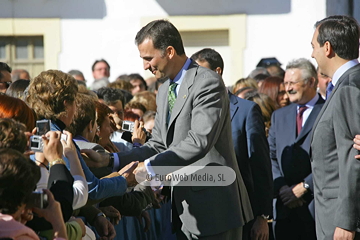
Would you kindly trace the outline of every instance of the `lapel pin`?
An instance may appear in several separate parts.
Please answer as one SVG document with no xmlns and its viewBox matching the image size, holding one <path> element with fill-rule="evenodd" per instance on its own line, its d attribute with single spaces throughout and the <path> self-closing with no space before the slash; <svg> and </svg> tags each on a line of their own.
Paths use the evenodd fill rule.
<svg viewBox="0 0 360 240">
<path fill-rule="evenodd" d="M 183 97 L 185 100 L 186 96 L 186 95 L 184 95 Z"/>
</svg>

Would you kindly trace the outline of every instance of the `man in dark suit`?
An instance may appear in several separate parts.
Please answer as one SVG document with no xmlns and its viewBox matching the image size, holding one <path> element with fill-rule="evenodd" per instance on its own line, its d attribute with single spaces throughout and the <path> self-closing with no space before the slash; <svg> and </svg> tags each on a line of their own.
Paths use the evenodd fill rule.
<svg viewBox="0 0 360 240">
<path fill-rule="evenodd" d="M 316 231 L 318 239 L 356 239 L 360 238 L 354 231 L 359 228 L 360 210 L 359 198 L 360 194 L 360 162 L 353 157 L 358 154 L 356 149 L 352 148 L 352 142 L 356 134 L 360 132 L 360 111 L 359 107 L 360 97 L 360 66 L 357 60 L 359 56 L 359 26 L 355 19 L 345 16 L 331 16 L 316 23 L 313 38 L 311 43 L 313 48 L 312 57 L 316 59 L 322 73 L 332 78 L 332 82 L 328 84 L 327 99 L 315 122 L 311 144 L 312 160 L 312 167 L 314 183 L 315 214 L 316 218 Z"/>
<path fill-rule="evenodd" d="M 127 152 L 119 153 L 120 161 L 143 160 L 134 172 L 138 175 L 154 174 L 165 167 L 179 168 L 191 165 L 202 166 L 214 165 L 219 166 L 226 166 L 232 168 L 236 177 L 234 182 L 226 186 L 176 186 L 171 188 L 173 226 L 179 239 L 236 239 L 242 236 L 242 226 L 253 218 L 248 195 L 237 164 L 232 142 L 227 141 L 231 138 L 231 130 L 229 108 L 229 103 L 224 84 L 219 75 L 208 69 L 202 68 L 186 57 L 180 35 L 176 28 L 169 22 L 164 20 L 157 20 L 149 23 L 138 32 L 135 40 L 144 65 L 144 69 L 149 70 L 158 78 L 170 78 L 160 87 L 157 97 L 157 112 L 151 138 L 143 147 Z"/>
<path fill-rule="evenodd" d="M 287 65 L 284 81 L 285 88 L 292 104 L 277 110 L 273 113 L 271 123 L 268 140 L 270 147 L 270 155 L 272 162 L 274 185 L 274 193 L 276 197 L 274 201 L 274 233 L 277 240 L 286 240 L 290 239 L 297 240 L 307 240 L 316 239 L 315 228 L 315 224 L 308 207 L 313 199 L 312 194 L 313 189 L 311 168 L 309 151 L 310 151 L 311 130 L 316 118 L 320 111 L 324 101 L 316 91 L 317 87 L 317 75 L 315 67 L 307 59 L 298 59 L 291 62 Z"/>
<path fill-rule="evenodd" d="M 272 180 L 271 163 L 269 155 L 269 149 L 265 134 L 265 127 L 260 107 L 256 103 L 239 98 L 228 92 L 230 103 L 230 112 L 232 131 L 232 139 L 239 168 L 249 195 L 251 204 L 255 219 L 244 226 L 243 231 L 243 240 L 251 239 L 264 240 L 269 240 L 269 229 L 267 223 L 269 216 L 272 215 L 272 209 L 273 187 Z M 205 48 L 193 54 L 191 58 L 197 62 L 200 66 L 208 68 L 216 72 L 222 77 L 224 66 L 223 60 L 220 54 L 213 49 Z"/>
</svg>

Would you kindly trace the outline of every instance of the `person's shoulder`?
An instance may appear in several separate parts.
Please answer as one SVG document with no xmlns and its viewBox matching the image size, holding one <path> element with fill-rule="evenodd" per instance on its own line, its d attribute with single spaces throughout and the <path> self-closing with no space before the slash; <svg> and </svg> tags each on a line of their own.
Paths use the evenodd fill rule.
<svg viewBox="0 0 360 240">
<path fill-rule="evenodd" d="M 296 109 L 296 105 L 298 104 L 292 103 L 284 107 L 278 109 L 273 112 L 274 115 L 278 115 L 291 114 L 290 112 L 294 109 Z"/>
<path fill-rule="evenodd" d="M 230 103 L 239 107 L 243 110 L 247 109 L 248 110 L 249 110 L 257 106 L 257 104 L 255 102 L 244 99 L 237 96 L 231 93 L 228 93 L 230 101 Z"/>
</svg>

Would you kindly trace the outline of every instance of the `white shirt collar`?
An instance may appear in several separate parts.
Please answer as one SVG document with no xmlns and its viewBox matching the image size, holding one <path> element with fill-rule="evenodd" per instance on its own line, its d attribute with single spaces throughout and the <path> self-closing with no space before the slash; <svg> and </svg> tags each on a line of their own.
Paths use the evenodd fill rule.
<svg viewBox="0 0 360 240">
<path fill-rule="evenodd" d="M 308 108 L 313 108 L 318 100 L 319 100 L 319 95 L 317 92 L 314 97 L 308 102 L 304 105 Z M 298 105 L 297 108 L 298 111 L 299 109 L 300 105 Z"/>
<path fill-rule="evenodd" d="M 359 61 L 356 59 L 355 59 L 347 62 L 337 69 L 333 76 L 332 80 L 332 84 L 335 86 L 338 81 L 343 74 L 349 69 L 358 64 L 359 64 Z"/>
</svg>

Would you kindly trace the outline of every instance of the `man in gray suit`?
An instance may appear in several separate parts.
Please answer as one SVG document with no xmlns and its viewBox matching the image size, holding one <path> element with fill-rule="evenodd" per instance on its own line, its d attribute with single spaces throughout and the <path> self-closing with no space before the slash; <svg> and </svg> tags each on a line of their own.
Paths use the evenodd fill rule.
<svg viewBox="0 0 360 240">
<path fill-rule="evenodd" d="M 356 149 L 352 148 L 352 141 L 355 135 L 360 132 L 360 66 L 357 60 L 359 56 L 359 25 L 353 18 L 345 16 L 331 16 L 320 21 L 315 24 L 316 29 L 311 43 L 313 48 L 312 57 L 316 59 L 322 73 L 332 78 L 327 90 L 327 99 L 314 124 L 313 131 L 313 138 L 311 143 L 312 157 L 312 167 L 314 186 L 316 229 L 318 239 L 359 239 L 358 233 L 354 231 L 359 227 L 360 211 L 360 162 L 353 157 L 358 154 Z"/>
<path fill-rule="evenodd" d="M 248 195 L 237 164 L 231 137 L 231 129 L 229 109 L 229 102 L 225 86 L 219 75 L 208 69 L 200 67 L 185 55 L 184 49 L 180 35 L 176 28 L 169 22 L 164 20 L 156 20 L 148 24 L 139 31 L 135 40 L 144 65 L 144 69 L 149 70 L 158 78 L 170 78 L 160 87 L 157 97 L 157 112 L 151 140 L 142 147 L 128 152 L 119 153 L 120 161 L 142 160 L 135 171 L 137 175 L 155 174 L 161 166 L 186 166 L 190 165 L 205 166 L 211 165 L 220 166 L 227 166 L 233 169 L 236 175 L 236 180 L 228 186 L 184 186 L 171 188 L 172 206 L 172 220 L 178 239 L 241 239 L 242 226 L 253 218 Z"/>
</svg>

